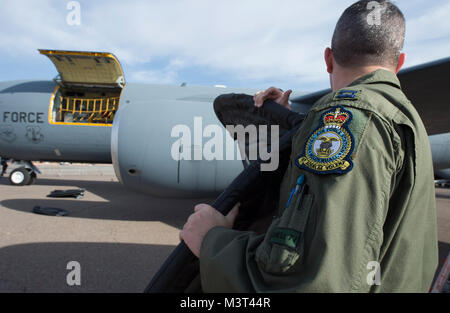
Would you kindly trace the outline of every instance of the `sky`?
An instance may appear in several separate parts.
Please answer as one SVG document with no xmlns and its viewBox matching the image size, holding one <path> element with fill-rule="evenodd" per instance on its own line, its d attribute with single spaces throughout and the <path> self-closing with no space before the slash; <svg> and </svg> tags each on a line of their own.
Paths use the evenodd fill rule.
<svg viewBox="0 0 450 313">
<path fill-rule="evenodd" d="M 345 8 L 355 0 L 317 0 L 313 1 L 291 0 L 131 0 L 124 1 L 113 0 L 67 1 L 63 0 L 0 0 L 0 81 L 23 79 L 51 79 L 58 75 L 52 63 L 36 49 L 53 49 L 110 52 L 117 56 L 123 68 L 127 82 L 200 85 L 211 86 L 218 84 L 234 87 L 257 88 L 264 89 L 270 86 L 301 91 L 314 91 L 329 88 L 329 79 L 324 66 L 323 51 L 330 44 L 335 24 Z M 448 57 L 450 49 L 450 0 L 398 0 L 393 2 L 403 11 L 407 21 L 406 39 L 404 49 L 407 55 L 406 67 Z"/>
</svg>

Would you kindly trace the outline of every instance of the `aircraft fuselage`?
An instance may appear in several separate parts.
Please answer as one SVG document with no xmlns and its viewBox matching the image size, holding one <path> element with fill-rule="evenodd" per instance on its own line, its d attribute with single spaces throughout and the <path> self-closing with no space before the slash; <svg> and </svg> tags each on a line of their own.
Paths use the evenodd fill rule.
<svg viewBox="0 0 450 313">
<path fill-rule="evenodd" d="M 51 101 L 57 84 L 52 81 L 21 81 L 19 82 L 4 82 L 0 84 L 0 155 L 5 158 L 28 161 L 59 161 L 105 163 L 111 163 L 110 141 L 111 135 L 111 127 L 105 126 L 74 125 L 68 124 L 52 124 L 50 117 Z"/>
</svg>

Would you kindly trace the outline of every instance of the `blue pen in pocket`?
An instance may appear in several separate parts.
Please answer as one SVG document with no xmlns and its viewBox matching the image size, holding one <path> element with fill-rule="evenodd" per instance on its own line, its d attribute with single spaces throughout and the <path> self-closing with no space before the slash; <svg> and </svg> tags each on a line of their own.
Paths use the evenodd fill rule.
<svg viewBox="0 0 450 313">
<path fill-rule="evenodd" d="M 292 189 L 291 193 L 286 205 L 286 208 L 288 208 L 292 199 L 294 195 L 300 191 L 301 195 L 301 197 L 304 192 L 304 188 L 305 176 L 303 173 L 297 180 L 296 186 Z"/>
</svg>

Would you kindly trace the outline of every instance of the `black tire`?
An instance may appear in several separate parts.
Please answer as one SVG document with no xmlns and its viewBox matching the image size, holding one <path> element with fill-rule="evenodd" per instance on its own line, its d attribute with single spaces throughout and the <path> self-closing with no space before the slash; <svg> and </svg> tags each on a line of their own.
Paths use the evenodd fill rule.
<svg viewBox="0 0 450 313">
<path fill-rule="evenodd" d="M 36 173 L 35 172 L 31 172 L 30 177 L 30 181 L 26 184 L 28 185 L 32 185 L 35 181 L 37 177 Z"/>
<path fill-rule="evenodd" d="M 10 174 L 9 179 L 11 184 L 17 186 L 23 186 L 29 184 L 31 177 L 29 170 L 24 167 L 23 167 L 13 170 Z"/>
</svg>

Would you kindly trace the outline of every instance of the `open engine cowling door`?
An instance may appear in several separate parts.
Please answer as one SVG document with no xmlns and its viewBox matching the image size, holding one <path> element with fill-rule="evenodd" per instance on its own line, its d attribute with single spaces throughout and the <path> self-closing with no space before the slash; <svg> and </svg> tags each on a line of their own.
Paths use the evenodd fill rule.
<svg viewBox="0 0 450 313">
<path fill-rule="evenodd" d="M 279 148 L 279 165 L 276 171 L 261 171 L 262 160 L 251 161 L 244 170 L 226 189 L 214 202 L 212 206 L 225 215 L 232 209 L 237 202 L 241 203 L 238 216 L 234 225 L 234 229 L 241 230 L 250 230 L 263 233 L 271 220 L 272 212 L 278 208 L 279 186 L 289 163 L 292 139 L 306 116 L 291 111 L 270 100 L 266 101 L 262 108 L 255 108 L 252 96 L 240 94 L 229 94 L 220 96 L 215 100 L 214 107 L 216 114 L 223 125 L 279 125 L 280 129 Z M 145 290 L 148 293 L 167 293 L 202 292 L 200 280 L 199 264 L 198 259 L 191 252 L 183 242 L 178 245 L 155 275 Z"/>
<path fill-rule="evenodd" d="M 119 106 L 120 98 L 123 89 L 125 85 L 125 81 L 122 69 L 120 63 L 112 53 L 96 52 L 68 51 L 54 50 L 38 50 L 41 54 L 47 56 L 55 66 L 59 74 L 54 80 L 57 84 L 50 101 L 49 112 L 49 124 L 56 125 L 97 126 L 112 126 L 114 118 Z"/>
<path fill-rule="evenodd" d="M 68 85 L 118 87 L 123 88 L 125 81 L 121 65 L 116 57 L 112 53 L 96 52 L 68 51 L 56 50 L 41 50 L 38 51 L 49 58 L 55 66 L 59 74 L 58 80 L 62 85 Z"/>
</svg>

